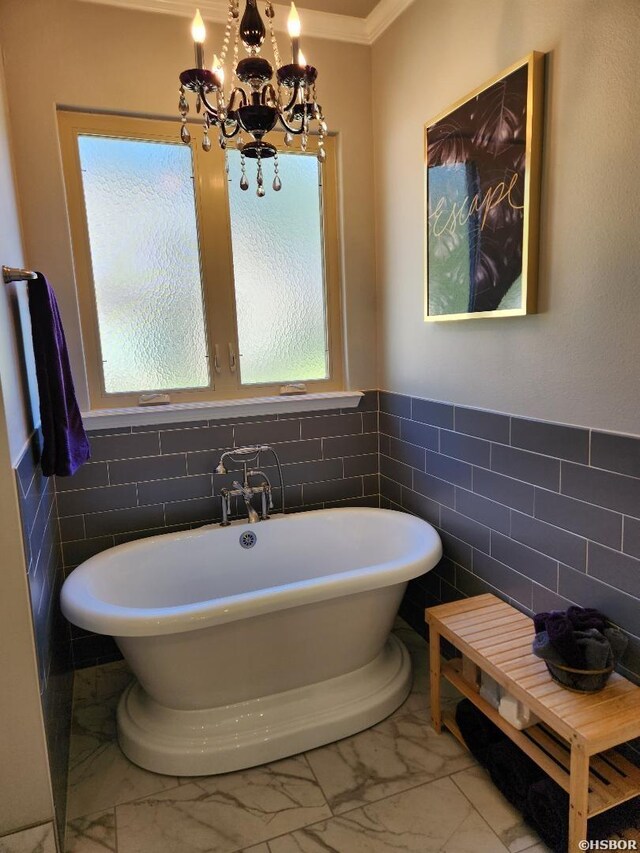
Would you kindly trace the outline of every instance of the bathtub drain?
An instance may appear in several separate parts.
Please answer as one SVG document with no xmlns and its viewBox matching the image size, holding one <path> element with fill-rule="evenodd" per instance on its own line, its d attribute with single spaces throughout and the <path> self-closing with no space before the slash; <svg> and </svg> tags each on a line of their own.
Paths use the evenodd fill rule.
<svg viewBox="0 0 640 853">
<path fill-rule="evenodd" d="M 240 535 L 239 541 L 242 548 L 247 549 L 252 548 L 256 544 L 257 538 L 256 534 L 251 531 L 247 531 Z"/>
</svg>

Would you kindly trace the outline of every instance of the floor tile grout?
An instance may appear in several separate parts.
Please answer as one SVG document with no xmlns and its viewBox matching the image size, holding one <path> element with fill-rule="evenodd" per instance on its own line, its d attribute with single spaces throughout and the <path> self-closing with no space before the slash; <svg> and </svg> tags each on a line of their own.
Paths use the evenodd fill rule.
<svg viewBox="0 0 640 853">
<path fill-rule="evenodd" d="M 478 813 L 480 817 L 497 838 L 498 840 L 507 851 L 507 853 L 511 853 L 508 846 L 502 842 L 502 840 L 495 829 L 487 822 L 481 812 L 476 807 L 470 798 L 460 786 L 454 777 L 456 773 L 450 774 L 450 777 L 452 782 L 460 792 L 464 798 L 468 801 L 471 807 Z M 519 853 L 525 853 L 525 851 L 519 851 Z"/>
<path fill-rule="evenodd" d="M 305 763 L 308 768 L 324 799 L 327 806 L 333 815 L 333 810 L 329 802 L 327 795 L 310 762 L 308 758 L 308 751 L 300 754 L 304 757 Z"/>
<path fill-rule="evenodd" d="M 394 792 L 374 800 L 368 801 L 338 814 L 332 813 L 330 817 L 302 825 L 294 830 L 277 835 L 264 842 L 271 849 L 270 842 L 319 825 L 346 817 L 354 812 L 358 811 L 372 805 L 380 803 L 421 787 L 425 787 L 448 778 L 455 784 L 457 789 L 469 804 L 472 811 L 480 817 L 491 832 L 508 852 L 508 848 L 502 842 L 496 832 L 486 821 L 480 812 L 459 787 L 452 778 L 456 773 L 465 772 L 461 770 L 457 770 L 450 773 L 422 782 L 403 790 Z M 526 853 L 541 842 L 538 841 L 518 853 Z M 460 828 L 456 827 L 452 832 L 452 836 Z M 238 853 L 238 851 L 231 851 L 231 853 Z M 446 844 L 446 839 L 442 846 Z"/>
<path fill-rule="evenodd" d="M 301 758 L 310 775 L 309 782 L 320 793 L 323 803 L 329 811 L 329 815 L 321 819 L 316 818 L 292 829 L 261 841 L 253 841 L 234 849 L 234 853 L 239 853 L 243 850 L 264 844 L 267 851 L 273 853 L 272 843 L 276 840 L 313 827 L 337 821 L 363 809 L 380 804 L 395 797 L 401 797 L 419 788 L 426 787 L 450 778 L 456 790 L 469 805 L 470 813 L 480 819 L 491 835 L 504 847 L 498 833 L 483 816 L 453 777 L 458 774 L 479 765 L 473 763 L 468 767 L 458 768 L 437 774 L 412 784 L 410 777 L 413 770 L 407 770 L 407 786 L 378 797 L 375 791 L 370 791 L 371 798 L 357 803 L 345 811 L 336 813 L 332 804 L 330 793 L 324 787 L 308 755 L 316 750 L 308 750 L 297 755 L 286 758 Z M 421 680 L 427 678 L 426 692 L 417 692 L 415 681 L 406 699 L 400 707 L 370 728 L 344 739 L 355 738 L 364 733 L 392 720 L 403 721 L 413 716 L 419 726 L 429 724 L 429 702 L 428 677 L 422 669 L 427 656 L 428 645 L 422 637 L 420 642 L 410 634 L 410 626 L 399 625 L 393 632 L 401 636 L 406 633 L 413 642 L 407 643 L 414 670 Z M 176 783 L 167 788 L 160 787 L 150 792 L 114 803 L 102 809 L 95 809 L 83 815 L 78 815 L 69 820 L 68 824 L 81 820 L 87 820 L 100 814 L 113 813 L 114 853 L 118 852 L 121 830 L 118 826 L 118 808 L 124 806 L 174 793 L 188 784 L 193 784 L 209 797 L 215 794 L 215 790 L 210 792 L 199 784 L 198 777 L 185 781 L 186 777 L 171 777 Z M 98 698 L 98 667 L 94 667 L 94 673 L 85 680 L 91 684 L 89 696 L 77 697 L 74 684 L 74 711 L 85 703 L 88 709 L 91 705 L 104 706 L 106 703 Z M 110 673 L 105 672 L 104 688 L 107 695 L 107 702 L 113 701 L 114 692 L 108 689 L 108 677 Z M 97 737 L 107 746 L 115 740 L 99 731 Z M 100 742 L 98 749 L 91 750 L 87 746 L 87 757 L 89 761 L 103 744 Z M 87 721 L 81 727 L 91 737 L 90 726 Z M 536 847 L 540 842 L 535 842 L 520 853 L 526 853 Z M 451 831 L 451 837 L 459 830 L 459 825 Z M 329 748 L 331 744 L 322 744 L 318 749 Z M 220 774 L 220 780 L 234 774 Z M 157 774 L 159 786 L 164 775 Z M 404 707 L 413 699 L 411 707 Z M 415 771 L 430 773 L 428 769 Z M 114 713 L 113 708 L 109 708 L 109 715 Z M 114 668 L 113 672 L 118 673 L 120 668 Z M 245 773 L 256 768 L 246 768 Z M 104 725 L 101 717 L 99 722 Z"/>
</svg>

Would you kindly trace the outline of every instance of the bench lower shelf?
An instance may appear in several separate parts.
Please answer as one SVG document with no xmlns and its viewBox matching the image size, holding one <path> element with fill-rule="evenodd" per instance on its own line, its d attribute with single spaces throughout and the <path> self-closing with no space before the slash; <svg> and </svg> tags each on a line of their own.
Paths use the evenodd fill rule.
<svg viewBox="0 0 640 853">
<path fill-rule="evenodd" d="M 442 666 L 441 674 L 462 694 L 475 704 L 490 720 L 568 793 L 570 792 L 570 745 L 545 725 L 538 724 L 521 731 L 512 726 L 479 693 L 477 689 L 462 678 L 460 670 L 461 660 L 457 659 Z M 589 764 L 589 785 L 588 816 L 592 817 L 640 794 L 640 769 L 630 762 L 616 749 L 611 749 L 591 757 Z M 464 741 L 452 715 L 446 713 L 443 717 L 443 724 L 464 746 Z"/>
</svg>

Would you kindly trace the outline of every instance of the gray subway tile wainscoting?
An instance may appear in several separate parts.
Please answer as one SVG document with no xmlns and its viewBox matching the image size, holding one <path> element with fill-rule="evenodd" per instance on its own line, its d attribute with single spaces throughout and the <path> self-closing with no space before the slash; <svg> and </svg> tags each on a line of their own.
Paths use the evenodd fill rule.
<svg viewBox="0 0 640 853">
<path fill-rule="evenodd" d="M 43 476 L 39 461 L 42 444 L 41 432 L 35 431 L 15 470 L 17 491 L 20 507 L 40 684 L 40 689 L 53 791 L 58 834 L 62 839 L 65 825 L 67 774 L 70 735 L 73 676 L 70 653 L 70 632 L 59 606 L 59 595 L 64 577 L 61 553 L 56 494 L 53 480 Z M 46 843 L 37 833 L 44 831 L 46 836 L 46 827 L 38 827 L 32 831 L 44 850 L 54 849 L 53 835 Z"/>
<path fill-rule="evenodd" d="M 214 473 L 223 450 L 249 443 L 273 443 L 283 463 L 286 504 L 291 511 L 336 506 L 381 506 L 413 513 L 432 523 L 440 532 L 445 553 L 437 568 L 410 583 L 399 614 L 424 636 L 424 607 L 490 591 L 528 613 L 575 604 L 599 607 L 631 637 L 620 671 L 640 682 L 640 438 L 597 432 L 385 392 L 367 391 L 357 409 L 103 430 L 90 433 L 92 460 L 70 478 L 44 479 L 38 462 L 41 437 L 38 433 L 16 469 L 45 715 L 58 823 L 64 822 L 71 691 L 71 666 L 78 669 L 121 657 L 112 638 L 90 634 L 64 622 L 58 604 L 62 578 L 84 560 L 114 545 L 157 534 L 188 529 L 220 520 L 220 490 L 238 476 L 237 470 L 221 476 Z M 281 499 L 277 470 L 266 458 L 262 462 L 274 485 L 276 507 Z"/>
<path fill-rule="evenodd" d="M 73 477 L 55 481 L 64 574 L 86 559 L 116 544 L 160 533 L 187 529 L 220 519 L 220 490 L 238 476 L 213 474 L 223 449 L 263 441 L 274 444 L 283 464 L 287 507 L 293 511 L 330 506 L 379 505 L 415 513 L 438 527 L 446 556 L 434 571 L 410 583 L 401 614 L 424 635 L 423 606 L 490 590 L 529 613 L 573 603 L 598 606 L 632 637 L 621 670 L 640 680 L 640 438 L 599 432 L 380 391 L 367 392 L 357 409 L 103 430 L 90 433 L 93 459 Z M 70 627 L 74 667 L 97 664 L 120 656 L 113 641 Z M 33 501 L 24 503 L 25 525 L 30 529 L 42 524 Z M 263 460 L 274 485 L 276 506 L 281 500 L 276 467 Z M 21 489 L 30 475 L 18 472 Z"/>
<path fill-rule="evenodd" d="M 630 644 L 619 669 L 627 676 L 640 681 L 640 439 L 496 413 L 381 391 L 379 395 L 380 486 L 382 506 L 416 513 L 438 527 L 443 542 L 444 558 L 434 571 L 410 583 L 400 614 L 417 630 L 424 633 L 423 607 L 491 591 L 527 613 L 566 607 L 571 603 L 598 607 L 630 635 Z"/>
<path fill-rule="evenodd" d="M 313 412 L 158 425 L 89 433 L 93 458 L 73 477 L 55 479 L 65 575 L 86 559 L 117 544 L 153 535 L 195 527 L 221 519 L 220 490 L 239 477 L 230 462 L 228 475 L 214 474 L 223 450 L 249 444 L 272 443 L 281 460 L 285 485 L 285 502 L 288 510 L 343 506 L 379 506 L 377 392 L 367 392 L 356 409 Z M 70 626 L 74 667 L 90 666 L 120 657 L 112 638 L 97 636 Z M 282 501 L 277 469 L 266 453 L 260 460 L 274 487 L 274 503 L 278 508 Z"/>
</svg>

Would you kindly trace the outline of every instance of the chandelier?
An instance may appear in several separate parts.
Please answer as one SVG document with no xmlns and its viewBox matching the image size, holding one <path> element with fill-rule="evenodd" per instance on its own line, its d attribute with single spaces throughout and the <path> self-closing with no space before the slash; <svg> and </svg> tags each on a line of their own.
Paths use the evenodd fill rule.
<svg viewBox="0 0 640 853">
<path fill-rule="evenodd" d="M 327 127 L 316 93 L 317 69 L 307 63 L 299 45 L 301 28 L 299 16 L 293 1 L 288 19 L 288 32 L 291 40 L 292 62 L 282 65 L 273 23 L 275 11 L 271 0 L 266 0 L 265 11 L 276 68 L 276 86 L 272 84 L 273 66 L 259 54 L 266 37 L 266 29 L 255 0 L 246 0 L 244 12 L 240 18 L 239 0 L 229 0 L 227 19 L 220 55 L 214 55 L 211 69 L 205 67 L 204 60 L 205 25 L 198 9 L 193 20 L 191 29 L 195 50 L 195 67 L 180 73 L 179 111 L 181 118 L 181 140 L 188 145 L 191 141 L 191 134 L 187 124 L 189 105 L 185 90 L 195 93 L 196 112 L 203 115 L 202 149 L 211 150 L 210 127 L 218 127 L 220 147 L 224 150 L 229 140 L 235 137 L 241 160 L 241 190 L 249 189 L 246 167 L 246 159 L 257 161 L 257 196 L 265 196 L 263 160 L 274 158 L 273 190 L 278 192 L 282 188 L 276 147 L 264 138 L 279 122 L 285 131 L 284 143 L 291 147 L 295 136 L 301 137 L 301 150 L 306 151 L 312 123 L 317 123 L 317 158 L 322 163 L 326 158 L 324 143 Z M 230 75 L 225 72 L 225 60 L 233 41 L 233 56 Z M 248 55 L 238 60 L 240 41 Z M 228 98 L 226 91 L 226 80 L 230 80 Z"/>
</svg>

